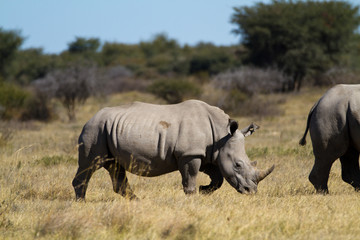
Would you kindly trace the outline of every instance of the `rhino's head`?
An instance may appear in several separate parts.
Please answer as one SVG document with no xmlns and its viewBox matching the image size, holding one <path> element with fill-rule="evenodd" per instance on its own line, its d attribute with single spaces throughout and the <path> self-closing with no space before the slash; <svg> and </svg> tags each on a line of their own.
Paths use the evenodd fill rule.
<svg viewBox="0 0 360 240">
<path fill-rule="evenodd" d="M 242 130 L 238 130 L 238 122 L 230 120 L 229 125 L 229 134 L 223 139 L 223 143 L 220 149 L 218 159 L 218 164 L 221 172 L 223 176 L 229 183 L 232 186 L 240 193 L 255 193 L 257 190 L 257 184 L 273 171 L 274 165 L 265 171 L 260 171 L 255 168 L 257 162 L 251 162 L 246 154 L 245 149 L 245 137 L 251 135 L 255 130 L 259 128 L 256 124 L 252 124 Z"/>
</svg>

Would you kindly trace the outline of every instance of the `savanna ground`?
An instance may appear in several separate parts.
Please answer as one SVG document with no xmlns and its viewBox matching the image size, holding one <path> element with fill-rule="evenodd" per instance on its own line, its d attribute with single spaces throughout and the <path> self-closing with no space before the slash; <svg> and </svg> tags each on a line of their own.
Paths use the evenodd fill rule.
<svg viewBox="0 0 360 240">
<path fill-rule="evenodd" d="M 78 121 L 69 124 L 64 117 L 50 123 L 33 122 L 24 124 L 11 124 L 3 134 L 0 146 L 0 239 L 7 239 L 196 239 L 360 239 L 360 233 L 360 195 L 353 190 L 351 186 L 341 180 L 339 160 L 334 164 L 330 175 L 329 184 L 330 195 L 316 195 L 308 179 L 313 162 L 312 150 L 309 137 L 306 147 L 299 147 L 298 142 L 304 131 L 308 112 L 315 101 L 324 93 L 326 89 L 305 89 L 300 93 L 279 96 L 284 99 L 279 107 L 284 111 L 281 116 L 261 118 L 257 117 L 247 118 L 233 116 L 243 127 L 253 121 L 262 127 L 254 134 L 247 138 L 246 149 L 251 160 L 257 160 L 259 169 L 276 164 L 274 172 L 258 185 L 258 193 L 254 195 L 240 195 L 226 182 L 214 194 L 207 196 L 197 194 L 186 197 L 182 190 L 180 173 L 176 172 L 155 178 L 146 178 L 128 174 L 129 180 L 140 201 L 128 201 L 113 192 L 110 177 L 104 169 L 98 170 L 91 179 L 88 190 L 86 203 L 75 202 L 73 189 L 71 183 L 77 168 L 77 138 L 84 123 L 100 108 L 138 100 L 157 102 L 162 102 L 152 96 L 134 92 L 113 96 L 106 100 L 91 99 L 77 111 Z M 208 184 L 209 178 L 201 173 L 198 178 L 198 184 Z"/>
</svg>

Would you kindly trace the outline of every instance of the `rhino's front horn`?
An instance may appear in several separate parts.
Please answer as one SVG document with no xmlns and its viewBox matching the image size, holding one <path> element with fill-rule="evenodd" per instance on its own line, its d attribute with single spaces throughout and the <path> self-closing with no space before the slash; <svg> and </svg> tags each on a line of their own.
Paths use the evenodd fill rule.
<svg viewBox="0 0 360 240">
<path fill-rule="evenodd" d="M 273 166 L 268 169 L 264 171 L 265 170 L 260 170 L 258 173 L 257 179 L 258 183 L 271 173 L 274 170 L 275 166 L 274 164 Z"/>
</svg>

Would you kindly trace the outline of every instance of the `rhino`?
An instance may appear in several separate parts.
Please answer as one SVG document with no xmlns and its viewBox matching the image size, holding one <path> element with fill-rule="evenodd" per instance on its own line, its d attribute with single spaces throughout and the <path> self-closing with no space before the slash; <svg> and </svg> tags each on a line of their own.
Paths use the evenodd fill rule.
<svg viewBox="0 0 360 240">
<path fill-rule="evenodd" d="M 132 200 L 137 198 L 130 187 L 126 175 L 126 171 L 142 176 L 153 177 L 179 170 L 182 178 L 182 184 L 185 194 L 191 194 L 196 192 L 196 179 L 199 172 L 207 174 L 210 178 L 210 184 L 199 188 L 200 193 L 211 193 L 221 187 L 224 178 L 240 193 L 255 193 L 259 182 L 273 171 L 274 165 L 266 170 L 259 170 L 255 168 L 256 163 L 250 161 L 245 151 L 244 139 L 260 127 L 253 123 L 241 130 L 238 130 L 238 123 L 230 118 L 224 111 L 217 107 L 211 106 L 199 100 L 189 100 L 181 103 L 168 105 L 160 105 L 138 102 L 116 107 L 105 108 L 96 113 L 84 126 L 78 141 L 78 170 L 72 182 L 77 200 L 84 200 L 88 183 L 95 170 L 104 167 L 109 173 L 111 178 L 114 192 Z"/>
<path fill-rule="evenodd" d="M 313 185 L 318 193 L 322 193 L 326 194 L 329 192 L 327 184 L 330 170 L 333 163 L 340 157 L 342 180 L 352 185 L 355 190 L 360 190 L 360 177 L 359 162 L 360 140 L 360 85 L 349 85 L 341 84 L 335 86 L 327 91 L 314 105 L 309 112 L 305 132 L 303 136 L 299 141 L 300 145 L 305 145 L 307 133 L 309 129 L 315 158 L 315 162 L 309 176 L 309 180 Z"/>
</svg>

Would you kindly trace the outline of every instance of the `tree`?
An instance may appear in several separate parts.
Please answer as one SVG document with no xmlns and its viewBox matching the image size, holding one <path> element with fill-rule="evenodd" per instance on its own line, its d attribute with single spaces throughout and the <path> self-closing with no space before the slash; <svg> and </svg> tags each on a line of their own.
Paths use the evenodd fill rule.
<svg viewBox="0 0 360 240">
<path fill-rule="evenodd" d="M 203 74 L 212 75 L 217 74 L 223 71 L 225 71 L 234 66 L 236 62 L 235 49 L 232 47 L 224 47 L 222 46 L 218 47 L 210 43 L 203 43 L 201 42 L 195 46 L 189 60 L 189 74 Z"/>
<path fill-rule="evenodd" d="M 16 83 L 24 86 L 37 79 L 42 78 L 50 71 L 56 67 L 56 59 L 55 55 L 44 54 L 42 48 L 30 48 L 23 50 L 18 50 L 15 54 L 13 60 L 9 65 L 7 69 L 8 69 L 8 78 L 12 81 Z"/>
<path fill-rule="evenodd" d="M 140 42 L 139 46 L 146 58 L 150 58 L 155 56 L 159 54 L 169 53 L 170 54 L 175 55 L 179 52 L 180 47 L 176 40 L 172 39 L 169 39 L 166 34 L 158 34 L 154 36 L 154 38 L 149 42 Z"/>
<path fill-rule="evenodd" d="M 68 51 L 71 53 L 83 53 L 90 52 L 94 53 L 95 52 L 99 49 L 100 45 L 100 42 L 98 38 L 90 38 L 88 39 L 80 37 L 76 37 L 76 40 L 68 44 Z"/>
<path fill-rule="evenodd" d="M 145 61 L 144 56 L 140 49 L 138 45 L 134 44 L 129 44 L 115 43 L 105 42 L 100 53 L 103 65 L 108 66 L 113 66 L 122 65 L 130 69 L 134 70 L 140 65 L 145 65 Z"/>
<path fill-rule="evenodd" d="M 76 40 L 73 41 L 68 44 L 68 49 L 60 54 L 60 65 L 66 66 L 70 63 L 73 64 L 77 64 L 81 62 L 83 63 L 81 64 L 88 64 L 90 61 L 93 65 L 94 64 L 98 65 L 99 61 L 99 55 L 98 51 L 101 44 L 100 45 L 100 40 L 97 38 L 88 38 L 88 39 L 80 37 L 76 37 Z"/>
<path fill-rule="evenodd" d="M 262 67 L 276 67 L 282 70 L 293 79 L 289 83 L 288 90 L 300 89 L 303 80 L 306 75 L 312 72 L 321 72 L 338 63 L 339 56 L 349 51 L 350 41 L 359 25 L 360 21 L 359 11 L 359 7 L 353 7 L 350 3 L 339 1 L 328 1 L 324 2 L 316 1 L 298 1 L 274 0 L 269 4 L 258 3 L 252 7 L 235 7 L 231 22 L 238 26 L 232 32 L 242 35 L 242 41 L 249 51 L 248 54 L 247 63 Z"/>
<path fill-rule="evenodd" d="M 174 72 L 176 67 L 179 63 L 180 57 L 180 53 L 181 49 L 179 45 L 176 40 L 168 38 L 166 34 L 156 34 L 150 42 L 140 42 L 139 47 L 146 61 L 146 68 L 143 73 L 152 77 L 157 74 L 163 75 L 170 74 Z"/>
<path fill-rule="evenodd" d="M 24 38 L 20 36 L 20 32 L 12 30 L 8 31 L 4 30 L 0 27 L 0 76 L 6 77 L 5 76 L 5 68 L 10 64 L 14 57 L 16 52 L 23 42 Z"/>
<path fill-rule="evenodd" d="M 83 104 L 89 97 L 95 93 L 96 89 L 95 85 L 96 81 L 95 77 L 96 75 L 96 68 L 82 65 L 78 64 L 73 64 L 64 69 L 59 69 L 54 71 L 47 74 L 45 78 L 37 80 L 34 84 L 42 93 L 47 94 L 48 98 L 54 97 L 60 100 L 60 101 L 66 109 L 69 121 L 73 121 L 76 120 L 76 116 L 75 112 L 77 104 Z"/>
</svg>

